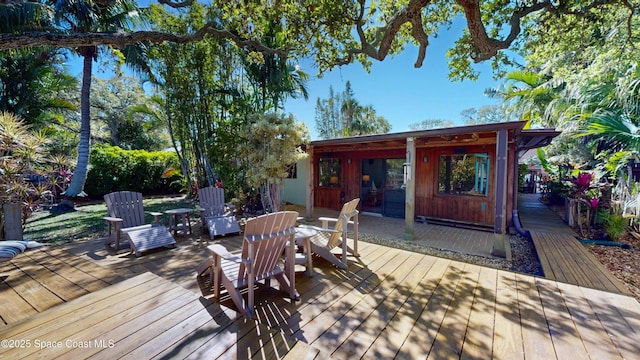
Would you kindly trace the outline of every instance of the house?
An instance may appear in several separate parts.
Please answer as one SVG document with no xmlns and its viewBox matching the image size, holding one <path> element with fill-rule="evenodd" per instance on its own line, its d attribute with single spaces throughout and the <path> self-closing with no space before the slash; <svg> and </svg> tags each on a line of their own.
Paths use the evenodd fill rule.
<svg viewBox="0 0 640 360">
<path fill-rule="evenodd" d="M 307 146 L 306 177 L 298 171 L 298 190 L 302 181 L 306 181 L 306 191 L 307 217 L 315 206 L 339 210 L 344 202 L 357 197 L 361 198 L 360 211 L 369 215 L 405 218 L 407 240 L 412 238 L 414 220 L 421 220 L 483 229 L 503 234 L 512 225 L 512 210 L 516 208 L 518 159 L 527 150 L 548 145 L 559 133 L 552 129 L 524 130 L 525 121 L 488 124 L 352 137 L 313 141 Z"/>
</svg>

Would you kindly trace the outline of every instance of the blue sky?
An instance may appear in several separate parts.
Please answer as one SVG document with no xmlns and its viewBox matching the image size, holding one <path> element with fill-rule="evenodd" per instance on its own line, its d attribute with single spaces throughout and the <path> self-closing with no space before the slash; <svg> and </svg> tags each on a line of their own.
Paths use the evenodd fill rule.
<svg viewBox="0 0 640 360">
<path fill-rule="evenodd" d="M 312 140 L 318 139 L 315 123 L 315 106 L 317 98 L 327 99 L 330 85 L 337 92 L 344 91 L 346 82 L 350 81 L 355 97 L 361 105 L 373 105 L 378 115 L 385 117 L 392 125 L 392 132 L 408 131 L 410 125 L 428 119 L 452 120 L 457 125 L 462 125 L 460 112 L 471 107 L 479 108 L 484 105 L 496 104 L 496 100 L 486 97 L 483 92 L 488 88 L 497 87 L 501 84 L 492 79 L 491 65 L 487 62 L 472 66 L 481 73 L 478 81 L 451 82 L 448 78 L 447 60 L 445 53 L 461 35 L 466 20 L 459 18 L 449 30 L 443 30 L 436 39 L 431 36 L 426 58 L 422 67 L 417 69 L 413 67 L 418 49 L 410 45 L 403 53 L 392 58 L 388 57 L 382 62 L 374 61 L 369 74 L 357 63 L 337 68 L 330 72 L 326 72 L 322 78 L 316 78 L 317 70 L 310 61 L 300 63 L 302 69 L 311 76 L 307 84 L 310 99 L 289 99 L 285 105 L 285 112 L 293 114 L 297 120 L 305 122 L 311 134 Z M 81 77 L 82 60 L 76 57 L 69 60 L 71 73 Z M 100 63 L 94 63 L 93 72 L 95 77 L 106 78 L 113 76 L 111 71 L 103 71 Z"/>
<path fill-rule="evenodd" d="M 488 88 L 497 87 L 501 84 L 493 79 L 489 61 L 473 67 L 481 73 L 478 81 L 451 82 L 448 78 L 446 51 L 453 46 L 454 42 L 462 33 L 462 28 L 465 24 L 462 18 L 448 31 L 441 33 L 438 38 L 430 38 L 430 44 L 427 50 L 427 57 L 422 67 L 417 69 L 413 65 L 416 59 L 417 48 L 409 47 L 401 54 L 392 59 L 388 57 L 382 62 L 375 61 L 369 74 L 357 63 L 337 68 L 318 79 L 316 69 L 302 63 L 302 69 L 312 76 L 307 85 L 309 92 L 309 100 L 295 99 L 287 101 L 284 111 L 294 115 L 298 121 L 304 121 L 309 129 L 313 140 L 317 140 L 317 132 L 315 128 L 315 106 L 317 98 L 327 99 L 330 85 L 337 92 L 344 91 L 346 82 L 350 81 L 355 97 L 361 105 L 373 105 L 378 115 L 385 117 L 392 124 L 392 132 L 408 131 L 409 125 L 428 119 L 452 120 L 458 125 L 462 125 L 460 112 L 471 107 L 479 108 L 484 105 L 496 104 L 496 100 L 488 98 L 483 92 Z"/>
</svg>

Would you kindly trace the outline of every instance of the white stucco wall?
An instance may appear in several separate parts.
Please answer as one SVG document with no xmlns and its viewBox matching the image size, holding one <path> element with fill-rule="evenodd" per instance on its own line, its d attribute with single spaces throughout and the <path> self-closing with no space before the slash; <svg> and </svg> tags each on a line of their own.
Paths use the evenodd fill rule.
<svg viewBox="0 0 640 360">
<path fill-rule="evenodd" d="M 294 179 L 285 179 L 284 184 L 284 189 L 283 193 L 284 201 L 290 203 L 297 205 L 306 205 L 306 185 L 307 181 L 308 171 L 307 159 L 303 159 L 297 163 L 297 177 Z"/>
</svg>

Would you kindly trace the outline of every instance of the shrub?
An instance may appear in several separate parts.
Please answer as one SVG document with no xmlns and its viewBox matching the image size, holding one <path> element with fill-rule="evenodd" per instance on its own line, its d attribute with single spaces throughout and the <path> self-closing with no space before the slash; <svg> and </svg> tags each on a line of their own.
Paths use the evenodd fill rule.
<svg viewBox="0 0 640 360">
<path fill-rule="evenodd" d="M 84 191 L 92 198 L 99 198 L 110 192 L 123 190 L 140 192 L 146 195 L 153 194 L 166 194 L 177 193 L 182 189 L 183 179 L 181 174 L 163 177 L 164 173 L 169 169 L 179 168 L 176 154 L 172 152 L 149 152 L 142 150 L 124 150 L 116 146 L 100 145 L 91 149 L 90 166 Z"/>
<path fill-rule="evenodd" d="M 627 220 L 622 216 L 615 214 L 608 214 L 610 213 L 602 214 L 597 215 L 601 216 L 603 229 L 606 233 L 612 240 L 616 241 L 620 239 L 625 235 L 627 227 Z"/>
</svg>

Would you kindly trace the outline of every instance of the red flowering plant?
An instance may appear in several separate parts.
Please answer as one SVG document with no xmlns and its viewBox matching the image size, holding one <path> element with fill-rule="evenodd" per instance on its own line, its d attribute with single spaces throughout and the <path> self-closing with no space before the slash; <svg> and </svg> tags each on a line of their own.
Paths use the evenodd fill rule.
<svg viewBox="0 0 640 360">
<path fill-rule="evenodd" d="M 591 227 L 600 204 L 600 190 L 601 186 L 595 181 L 595 173 L 591 172 L 580 172 L 570 180 L 571 187 L 570 196 L 575 200 L 569 202 L 571 207 L 570 211 L 576 221 L 579 233 L 584 236 L 591 232 Z M 585 215 L 583 220 L 583 209 Z"/>
</svg>

